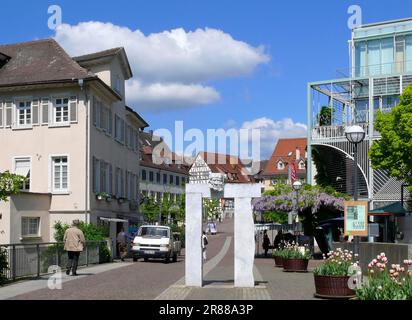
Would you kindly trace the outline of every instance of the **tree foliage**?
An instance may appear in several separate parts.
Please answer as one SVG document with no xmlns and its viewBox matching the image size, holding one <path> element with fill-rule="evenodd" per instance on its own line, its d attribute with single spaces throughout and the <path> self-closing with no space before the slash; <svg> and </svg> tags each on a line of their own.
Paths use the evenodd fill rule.
<svg viewBox="0 0 412 320">
<path fill-rule="evenodd" d="M 219 212 L 219 199 L 203 199 L 203 207 L 206 220 L 207 219 L 215 219 L 217 215 Z"/>
<path fill-rule="evenodd" d="M 393 108 L 391 112 L 384 114 L 379 111 L 376 118 L 375 129 L 381 133 L 381 139 L 374 142 L 370 150 L 370 158 L 374 169 L 378 169 L 385 170 L 390 176 L 407 182 L 412 192 L 412 85 L 409 85 L 401 96 L 399 105 Z"/>
<path fill-rule="evenodd" d="M 184 221 L 185 217 L 185 199 L 184 195 L 180 196 L 176 201 L 173 201 L 169 193 L 165 193 L 161 200 L 157 201 L 154 197 L 147 197 L 140 207 L 140 210 L 144 216 L 146 221 L 151 223 L 159 220 L 159 212 L 161 215 L 162 219 L 166 219 L 169 217 L 176 221 Z"/>
<path fill-rule="evenodd" d="M 322 106 L 321 110 L 318 115 L 318 119 L 320 127 L 321 126 L 331 126 L 332 124 L 332 116 L 333 108 L 332 108 L 328 106 Z"/>
</svg>

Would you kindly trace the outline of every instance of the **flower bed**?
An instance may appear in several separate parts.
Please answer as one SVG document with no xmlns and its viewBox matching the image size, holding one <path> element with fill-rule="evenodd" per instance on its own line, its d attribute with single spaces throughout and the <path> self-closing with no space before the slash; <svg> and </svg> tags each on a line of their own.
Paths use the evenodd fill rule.
<svg viewBox="0 0 412 320">
<path fill-rule="evenodd" d="M 368 265 L 368 276 L 367 281 L 363 282 L 360 287 L 356 291 L 356 297 L 360 300 L 412 300 L 412 271 L 408 269 L 412 266 L 412 260 L 404 260 L 402 264 L 393 264 L 388 267 L 389 262 L 384 252 L 382 253 Z"/>
<path fill-rule="evenodd" d="M 282 259 L 282 264 L 285 272 L 306 272 L 307 270 L 309 260 L 311 256 L 310 250 L 306 247 L 301 247 L 293 242 L 291 243 L 286 243 L 281 251 L 280 256 Z"/>
<path fill-rule="evenodd" d="M 316 295 L 321 297 L 338 298 L 350 298 L 355 296 L 355 291 L 350 288 L 348 284 L 351 276 L 351 270 L 358 266 L 358 263 L 354 261 L 355 256 L 351 251 L 339 249 L 332 251 L 325 256 L 324 254 L 324 262 L 314 270 L 314 278 L 316 291 Z"/>
<path fill-rule="evenodd" d="M 278 248 L 278 249 L 273 250 L 273 255 L 272 253 L 275 263 L 275 267 L 282 268 L 283 266 L 283 250 L 282 248 Z"/>
</svg>

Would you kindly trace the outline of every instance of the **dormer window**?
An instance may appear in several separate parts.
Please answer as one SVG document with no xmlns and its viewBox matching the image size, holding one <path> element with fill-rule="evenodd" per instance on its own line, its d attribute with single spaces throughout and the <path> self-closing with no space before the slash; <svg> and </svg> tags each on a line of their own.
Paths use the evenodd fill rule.
<svg viewBox="0 0 412 320">
<path fill-rule="evenodd" d="M 278 170 L 284 170 L 285 166 L 285 164 L 281 161 L 279 161 L 277 165 Z"/>
<path fill-rule="evenodd" d="M 304 161 L 300 161 L 298 165 L 299 170 L 304 170 L 305 169 L 305 165 Z"/>
</svg>

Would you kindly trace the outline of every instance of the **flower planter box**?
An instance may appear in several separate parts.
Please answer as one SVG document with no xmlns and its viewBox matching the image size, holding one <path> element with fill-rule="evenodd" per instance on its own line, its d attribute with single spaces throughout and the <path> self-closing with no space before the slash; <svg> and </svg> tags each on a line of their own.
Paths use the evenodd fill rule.
<svg viewBox="0 0 412 320">
<path fill-rule="evenodd" d="M 280 268 L 283 267 L 283 258 L 279 256 L 274 256 L 275 266 L 276 267 Z"/>
<path fill-rule="evenodd" d="M 305 259 L 283 259 L 283 267 L 285 272 L 307 272 L 307 269 L 309 260 Z"/>
<path fill-rule="evenodd" d="M 355 292 L 348 287 L 348 280 L 351 278 L 348 276 L 326 276 L 314 275 L 314 278 L 316 290 L 316 296 L 320 297 L 331 298 L 345 298 L 349 299 L 355 297 Z"/>
</svg>

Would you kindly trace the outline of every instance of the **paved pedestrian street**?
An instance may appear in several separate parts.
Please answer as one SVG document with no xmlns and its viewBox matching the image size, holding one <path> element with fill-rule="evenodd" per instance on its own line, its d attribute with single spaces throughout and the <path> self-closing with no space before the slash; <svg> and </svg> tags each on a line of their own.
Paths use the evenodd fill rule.
<svg viewBox="0 0 412 320">
<path fill-rule="evenodd" d="M 37 280 L 24 281 L 0 288 L 0 299 L 31 300 L 85 300 L 89 299 L 104 300 L 108 299 L 127 300 L 155 299 L 160 300 L 272 300 L 313 299 L 314 286 L 312 273 L 286 273 L 281 269 L 274 267 L 273 259 L 267 258 L 255 258 L 254 274 L 256 283 L 255 288 L 233 288 L 234 281 L 233 220 L 227 220 L 218 226 L 220 232 L 215 236 L 209 236 L 208 259 L 204 266 L 204 288 L 192 288 L 184 286 L 184 255 L 178 258 L 178 262 L 166 264 L 162 261 L 136 262 L 128 261 L 100 265 L 79 269 L 79 277 L 63 276 L 62 289 L 51 290 L 47 286 L 48 276 Z M 317 262 L 311 261 L 309 270 L 313 269 Z"/>
</svg>

